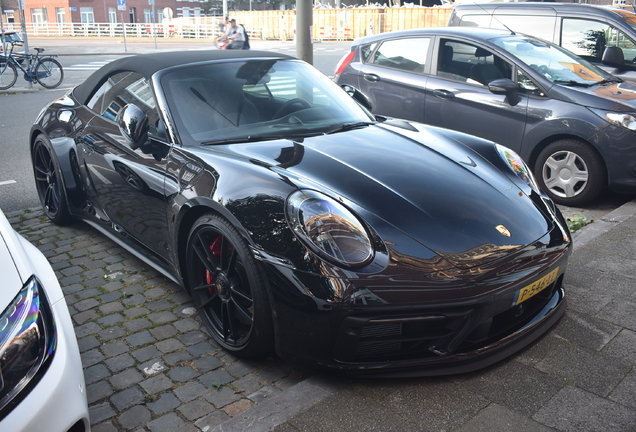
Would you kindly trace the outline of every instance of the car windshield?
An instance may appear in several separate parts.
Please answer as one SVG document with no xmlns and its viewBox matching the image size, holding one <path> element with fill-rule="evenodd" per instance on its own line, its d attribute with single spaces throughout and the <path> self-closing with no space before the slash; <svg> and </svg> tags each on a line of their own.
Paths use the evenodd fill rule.
<svg viewBox="0 0 636 432">
<path fill-rule="evenodd" d="M 630 26 L 631 28 L 636 30 L 636 14 L 630 11 L 619 9 L 612 9 L 610 10 L 623 20 L 626 24 Z"/>
<path fill-rule="evenodd" d="M 6 43 L 13 42 L 17 42 L 21 41 L 20 35 L 17 33 L 12 33 L 14 32 L 10 33 L 5 33 L 1 35 L 1 40 Z"/>
<path fill-rule="evenodd" d="M 534 38 L 514 35 L 493 39 L 492 42 L 518 58 L 530 67 L 552 82 L 569 85 L 592 85 L 596 83 L 614 79 L 612 75 L 570 52 L 556 45 Z"/>
<path fill-rule="evenodd" d="M 160 80 L 170 111 L 176 122 L 181 139 L 186 143 L 208 145 L 244 141 L 257 141 L 284 138 L 299 138 L 331 132 L 338 132 L 353 127 L 361 127 L 374 121 L 374 117 L 359 105 L 344 91 L 324 75 L 306 63 L 296 60 L 260 59 L 183 66 L 166 74 Z"/>
</svg>

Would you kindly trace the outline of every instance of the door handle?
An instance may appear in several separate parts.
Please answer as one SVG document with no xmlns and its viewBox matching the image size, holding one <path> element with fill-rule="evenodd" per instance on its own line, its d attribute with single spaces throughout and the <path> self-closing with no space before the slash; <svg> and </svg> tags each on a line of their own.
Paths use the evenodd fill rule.
<svg viewBox="0 0 636 432">
<path fill-rule="evenodd" d="M 438 89 L 433 91 L 433 94 L 438 97 L 444 99 L 451 99 L 455 97 L 454 93 L 447 90 L 444 90 Z"/>
<path fill-rule="evenodd" d="M 363 76 L 366 81 L 372 82 L 376 82 L 380 81 L 380 77 L 378 75 L 374 74 L 364 74 Z"/>
</svg>

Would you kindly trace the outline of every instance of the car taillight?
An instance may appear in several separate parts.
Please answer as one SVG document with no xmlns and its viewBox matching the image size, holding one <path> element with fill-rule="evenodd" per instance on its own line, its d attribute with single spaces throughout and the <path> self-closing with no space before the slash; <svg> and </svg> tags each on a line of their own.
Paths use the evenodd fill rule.
<svg viewBox="0 0 636 432">
<path fill-rule="evenodd" d="M 334 73 L 334 79 L 336 79 L 344 70 L 349 64 L 353 58 L 355 54 L 355 51 L 351 51 L 339 61 L 335 68 Z"/>
</svg>

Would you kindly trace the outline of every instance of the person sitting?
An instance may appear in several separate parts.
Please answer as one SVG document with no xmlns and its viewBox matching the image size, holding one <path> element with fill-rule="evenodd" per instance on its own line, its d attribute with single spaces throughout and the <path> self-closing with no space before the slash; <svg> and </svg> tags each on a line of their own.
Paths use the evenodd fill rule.
<svg viewBox="0 0 636 432">
<path fill-rule="evenodd" d="M 230 23 L 230 33 L 226 38 L 231 42 L 225 49 L 243 49 L 246 40 L 245 35 L 245 31 L 242 25 L 237 25 L 236 20 L 231 18 Z"/>
</svg>

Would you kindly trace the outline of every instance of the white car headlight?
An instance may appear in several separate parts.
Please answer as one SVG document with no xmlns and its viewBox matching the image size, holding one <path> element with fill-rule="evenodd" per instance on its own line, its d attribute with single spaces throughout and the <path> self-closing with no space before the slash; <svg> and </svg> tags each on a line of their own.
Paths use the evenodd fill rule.
<svg viewBox="0 0 636 432">
<path fill-rule="evenodd" d="M 610 123 L 630 130 L 636 130 L 636 113 L 623 113 L 619 112 L 588 108 L 593 112 L 600 117 L 604 119 Z"/>
<path fill-rule="evenodd" d="M 56 346 L 55 328 L 52 314 L 41 286 L 36 277 L 31 277 L 11 303 L 0 315 L 0 414 L 31 382 L 35 383 L 41 375 L 41 371 L 53 354 Z"/>
<path fill-rule="evenodd" d="M 325 259 L 340 266 L 351 267 L 356 267 L 368 264 L 373 257 L 374 250 L 370 236 L 361 221 L 349 210 L 343 205 L 331 198 L 316 191 L 303 190 L 292 193 L 287 201 L 286 210 L 289 223 L 296 234 L 313 252 Z"/>
</svg>

